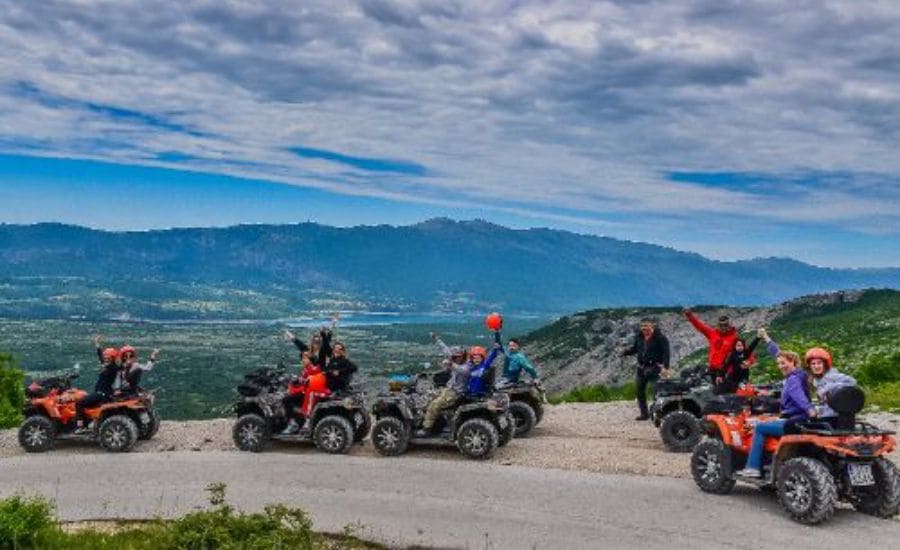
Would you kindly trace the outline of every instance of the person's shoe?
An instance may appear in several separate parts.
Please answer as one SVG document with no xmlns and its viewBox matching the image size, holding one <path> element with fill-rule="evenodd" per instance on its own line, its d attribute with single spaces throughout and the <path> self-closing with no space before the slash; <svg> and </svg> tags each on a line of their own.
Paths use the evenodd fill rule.
<svg viewBox="0 0 900 550">
<path fill-rule="evenodd" d="M 296 420 L 292 418 L 289 422 L 287 426 L 281 433 L 281 435 L 291 435 L 298 432 L 300 429 L 300 427 Z"/>
<path fill-rule="evenodd" d="M 634 419 L 636 420 L 634 421 L 645 421 L 650 419 L 649 415 L 642 414 Z"/>
<path fill-rule="evenodd" d="M 736 472 L 735 471 L 735 476 L 741 477 L 743 478 L 758 479 L 762 477 L 762 474 L 760 470 L 755 468 L 745 468 Z"/>
<path fill-rule="evenodd" d="M 431 436 L 431 429 L 422 428 L 417 430 L 414 433 L 414 437 L 419 438 L 427 438 Z"/>
</svg>

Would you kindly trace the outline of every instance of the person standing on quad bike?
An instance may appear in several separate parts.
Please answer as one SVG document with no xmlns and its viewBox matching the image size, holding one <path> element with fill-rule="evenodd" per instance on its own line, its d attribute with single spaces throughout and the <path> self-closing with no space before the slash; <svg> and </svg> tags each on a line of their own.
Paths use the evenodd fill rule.
<svg viewBox="0 0 900 550">
<path fill-rule="evenodd" d="M 636 379 L 636 396 L 640 414 L 635 420 L 644 421 L 650 419 L 647 404 L 647 388 L 649 384 L 659 379 L 660 374 L 667 373 L 670 366 L 670 345 L 668 339 L 655 325 L 655 320 L 648 318 L 643 318 L 640 323 L 640 330 L 636 335 L 632 345 L 620 352 L 620 356 L 636 355 L 637 360 Z"/>
<path fill-rule="evenodd" d="M 499 386 L 504 386 L 513 385 L 518 383 L 523 370 L 528 373 L 532 381 L 539 382 L 539 374 L 533 365 L 521 350 L 520 341 L 515 338 L 511 338 L 508 342 L 506 349 L 500 348 L 505 357 L 503 369 Z"/>
<path fill-rule="evenodd" d="M 750 478 L 760 478 L 763 458 L 764 446 L 766 437 L 780 437 L 784 435 L 788 424 L 794 424 L 817 416 L 817 411 L 811 402 L 807 393 L 807 374 L 801 366 L 801 360 L 798 354 L 788 351 L 779 351 L 776 360 L 777 364 L 785 379 L 781 397 L 781 419 L 769 422 L 759 422 L 755 427 L 750 450 L 745 468 L 736 472 L 735 475 Z"/>
<path fill-rule="evenodd" d="M 807 351 L 805 358 L 807 369 L 812 374 L 814 388 L 820 404 L 817 409 L 819 418 L 829 422 L 835 419 L 838 415 L 829 405 L 829 400 L 832 394 L 842 387 L 856 386 L 857 382 L 853 377 L 839 372 L 833 367 L 831 354 L 826 349 L 815 347 Z"/>
<path fill-rule="evenodd" d="M 695 315 L 690 308 L 684 308 L 683 313 L 696 330 L 705 336 L 709 343 L 708 362 L 708 373 L 716 389 L 725 382 L 725 362 L 728 356 L 734 348 L 735 344 L 739 337 L 737 329 L 732 325 L 728 316 L 724 315 L 719 317 L 715 328 L 706 324 Z"/>
<path fill-rule="evenodd" d="M 749 382 L 750 374 L 750 369 L 757 361 L 753 353 L 761 339 L 757 336 L 751 341 L 749 345 L 742 339 L 738 338 L 734 344 L 734 348 L 725 360 L 724 366 L 725 374 L 723 383 L 718 386 L 718 393 L 725 394 L 735 393 L 741 386 Z"/>
<path fill-rule="evenodd" d="M 114 386 L 122 368 L 120 352 L 114 348 L 107 348 L 99 351 L 99 356 L 102 362 L 100 372 L 93 393 L 89 394 L 76 403 L 76 422 L 77 428 L 76 433 L 83 433 L 87 428 L 85 424 L 87 417 L 85 411 L 111 401 L 114 393 Z M 94 343 L 99 347 L 100 338 L 98 334 L 94 339 Z"/>
</svg>

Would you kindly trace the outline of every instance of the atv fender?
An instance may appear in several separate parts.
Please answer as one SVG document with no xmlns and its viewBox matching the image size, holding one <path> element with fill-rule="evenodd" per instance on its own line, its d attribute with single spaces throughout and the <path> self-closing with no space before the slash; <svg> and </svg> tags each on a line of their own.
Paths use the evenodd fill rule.
<svg viewBox="0 0 900 550">
<path fill-rule="evenodd" d="M 710 415 L 703 419 L 706 429 L 706 433 L 712 437 L 720 440 L 728 447 L 741 447 L 742 441 L 736 441 L 734 437 L 736 434 L 740 439 L 741 435 L 727 423 L 726 417 L 718 415 Z"/>
<path fill-rule="evenodd" d="M 401 418 L 407 422 L 412 422 L 414 418 L 412 411 L 408 405 L 402 401 L 384 401 L 382 402 L 377 402 L 373 405 L 372 410 L 373 416 L 380 418 L 384 416 L 393 416 Z"/>
</svg>

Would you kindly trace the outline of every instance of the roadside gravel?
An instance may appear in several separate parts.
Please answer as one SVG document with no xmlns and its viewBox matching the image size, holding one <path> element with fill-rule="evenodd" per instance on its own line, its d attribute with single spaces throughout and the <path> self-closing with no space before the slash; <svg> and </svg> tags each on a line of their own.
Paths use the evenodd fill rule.
<svg viewBox="0 0 900 550">
<path fill-rule="evenodd" d="M 607 473 L 689 478 L 689 455 L 666 452 L 657 430 L 650 422 L 635 422 L 636 408 L 632 403 L 623 403 L 548 405 L 544 420 L 530 438 L 513 440 L 508 446 L 498 451 L 492 461 L 500 464 Z M 152 441 L 139 443 L 134 452 L 164 452 L 187 451 L 201 452 L 234 450 L 231 435 L 232 418 L 203 421 L 164 421 L 158 435 Z M 24 454 L 17 442 L 15 430 L 0 431 L 0 457 L 18 456 Z M 455 449 L 411 449 L 410 456 L 450 460 L 464 460 Z M 885 413 L 867 415 L 867 420 L 883 427 L 900 431 L 900 416 Z M 56 452 L 79 453 L 99 453 L 103 451 L 93 445 L 62 443 Z M 311 446 L 278 444 L 273 447 L 274 452 L 303 454 L 317 451 Z M 350 451 L 355 456 L 377 456 L 369 442 Z M 900 464 L 899 450 L 893 453 L 892 458 Z"/>
</svg>

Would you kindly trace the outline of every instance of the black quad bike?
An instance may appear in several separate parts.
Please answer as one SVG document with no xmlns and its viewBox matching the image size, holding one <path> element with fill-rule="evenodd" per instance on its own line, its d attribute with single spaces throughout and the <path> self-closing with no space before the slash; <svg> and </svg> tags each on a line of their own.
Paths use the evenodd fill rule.
<svg viewBox="0 0 900 550">
<path fill-rule="evenodd" d="M 321 398 L 313 408 L 301 431 L 294 434 L 281 434 L 289 422 L 282 400 L 287 393 L 288 377 L 282 368 L 275 369 L 263 367 L 246 375 L 244 382 L 237 387 L 240 397 L 234 408 L 238 418 L 233 427 L 233 439 L 237 448 L 243 451 L 258 452 L 265 450 L 272 441 L 305 443 L 313 442 L 319 450 L 332 454 L 343 454 L 348 452 L 354 443 L 361 444 L 370 431 L 371 423 L 362 393 L 352 392 Z"/>
<path fill-rule="evenodd" d="M 656 383 L 654 400 L 649 407 L 651 419 L 659 429 L 661 438 L 667 449 L 673 452 L 691 452 L 704 435 L 702 419 L 713 408 L 720 407 L 721 396 L 717 395 L 705 375 L 706 367 L 700 366 L 683 370 L 678 378 L 660 380 Z M 754 407 L 759 407 L 769 412 L 780 395 L 780 385 L 768 385 L 766 386 L 749 386 L 738 391 L 738 397 Z"/>
<path fill-rule="evenodd" d="M 406 380 L 393 379 L 390 385 L 390 391 L 378 395 L 372 408 L 375 421 L 371 437 L 376 450 L 383 456 L 396 456 L 405 453 L 409 445 L 456 446 L 463 455 L 473 459 L 486 459 L 491 457 L 497 448 L 505 445 L 513 438 L 513 425 L 510 415 L 510 399 L 505 393 L 498 392 L 482 397 L 463 397 L 455 404 L 441 413 L 429 437 L 416 437 L 415 432 L 421 427 L 428 404 L 438 393 L 437 389 L 424 390 L 420 387 L 423 378 L 427 378 L 426 373 Z"/>
<path fill-rule="evenodd" d="M 514 426 L 514 437 L 527 437 L 531 435 L 534 429 L 542 420 L 544 413 L 544 405 L 546 401 L 546 394 L 540 382 L 529 381 L 510 384 L 501 383 L 497 390 L 508 395 L 510 402 L 509 410 Z"/>
</svg>

